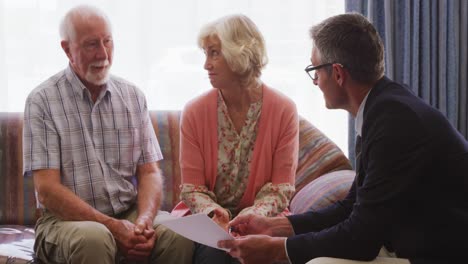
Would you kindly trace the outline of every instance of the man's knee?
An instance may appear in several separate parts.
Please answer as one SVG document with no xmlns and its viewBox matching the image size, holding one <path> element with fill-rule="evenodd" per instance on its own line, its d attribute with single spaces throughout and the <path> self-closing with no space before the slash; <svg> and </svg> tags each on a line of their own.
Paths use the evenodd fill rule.
<svg viewBox="0 0 468 264">
<path fill-rule="evenodd" d="M 171 246 L 169 247 L 173 247 L 176 245 L 180 245 L 180 247 L 185 249 L 190 248 L 190 250 L 193 250 L 193 242 L 190 240 L 178 234 L 167 228 L 162 225 L 159 225 L 155 230 L 158 238 L 158 242 L 163 246 L 166 247 Z"/>
<path fill-rule="evenodd" d="M 162 225 L 158 225 L 155 229 L 157 235 L 157 239 L 155 249 L 155 253 L 154 257 L 162 262 L 177 259 L 181 263 L 191 263 L 194 247 L 194 243 L 190 240 L 184 237 L 179 235 L 171 230 L 167 228 Z"/>
<path fill-rule="evenodd" d="M 50 219 L 37 227 L 35 246 L 35 252 L 39 259 L 46 263 L 95 263 L 110 264 L 115 262 L 115 256 L 117 251 L 114 239 L 109 230 L 103 225 L 95 222 L 83 221 L 53 221 L 54 217 L 49 217 Z"/>
<path fill-rule="evenodd" d="M 76 222 L 76 223 L 70 235 L 70 246 L 72 251 L 88 251 L 101 252 L 102 255 L 110 255 L 115 256 L 116 252 L 116 246 L 115 241 L 110 231 L 103 225 L 96 222 L 84 221 L 82 222 Z"/>
</svg>

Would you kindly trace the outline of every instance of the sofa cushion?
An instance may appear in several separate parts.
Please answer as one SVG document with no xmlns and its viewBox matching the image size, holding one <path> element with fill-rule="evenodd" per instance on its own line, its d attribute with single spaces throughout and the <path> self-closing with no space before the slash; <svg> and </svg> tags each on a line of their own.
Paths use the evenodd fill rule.
<svg viewBox="0 0 468 264">
<path fill-rule="evenodd" d="M 299 124 L 299 156 L 298 166 L 296 174 L 296 194 L 306 185 L 322 175 L 337 170 L 348 170 L 352 169 L 350 162 L 338 146 L 307 120 L 301 117 Z"/>
<path fill-rule="evenodd" d="M 22 263 L 37 263 L 33 261 L 34 257 L 33 247 L 34 241 L 34 230 L 23 226 L 11 225 L 6 226 L 0 226 L 0 264 L 9 263 L 21 264 Z"/>
<path fill-rule="evenodd" d="M 161 210 L 169 211 L 178 203 L 180 190 L 179 188 L 181 181 L 179 162 L 179 144 L 180 132 L 179 128 L 181 111 L 150 111 L 150 118 L 163 155 L 163 160 L 159 161 L 158 164 L 162 172 L 164 180 L 164 199 L 161 206 Z"/>
<path fill-rule="evenodd" d="M 23 177 L 22 172 L 22 147 L 23 113 L 0 113 L 0 224 L 34 225 L 37 217 L 37 212 L 35 202 L 34 190 L 32 177 Z"/>
<path fill-rule="evenodd" d="M 321 176 L 308 184 L 297 193 L 291 203 L 290 209 L 293 214 L 298 214 L 313 210 L 318 210 L 334 203 L 339 200 L 343 199 L 348 193 L 354 179 L 355 172 L 351 170 L 340 170 L 331 172 Z"/>
</svg>

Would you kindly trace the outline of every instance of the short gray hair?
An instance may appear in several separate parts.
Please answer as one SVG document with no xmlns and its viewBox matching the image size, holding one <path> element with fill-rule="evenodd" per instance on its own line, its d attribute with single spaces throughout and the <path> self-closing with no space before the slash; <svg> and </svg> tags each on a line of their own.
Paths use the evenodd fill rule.
<svg viewBox="0 0 468 264">
<path fill-rule="evenodd" d="M 348 71 L 353 79 L 362 83 L 370 84 L 376 81 L 382 77 L 385 69 L 384 58 L 384 47 L 381 38 L 373 25 L 363 15 L 356 13 L 348 13 L 330 17 L 319 24 L 314 26 L 310 30 L 310 35 L 320 55 L 321 63 L 341 63 Z"/>
<path fill-rule="evenodd" d="M 104 12 L 97 8 L 92 6 L 86 5 L 79 5 L 69 10 L 63 18 L 60 24 L 59 30 L 61 39 L 67 41 L 73 40 L 76 36 L 75 27 L 74 22 L 75 24 L 76 19 L 86 20 L 98 17 L 103 19 L 106 23 L 111 32 L 111 25 L 110 21 Z"/>
<path fill-rule="evenodd" d="M 205 42 L 212 37 L 216 37 L 220 40 L 221 48 L 221 52 L 232 71 L 245 77 L 245 81 L 249 82 L 260 77 L 261 71 L 268 62 L 264 40 L 262 35 L 251 19 L 244 15 L 237 14 L 223 17 L 204 26 L 201 30 L 198 37 L 198 46 L 204 49 Z"/>
</svg>

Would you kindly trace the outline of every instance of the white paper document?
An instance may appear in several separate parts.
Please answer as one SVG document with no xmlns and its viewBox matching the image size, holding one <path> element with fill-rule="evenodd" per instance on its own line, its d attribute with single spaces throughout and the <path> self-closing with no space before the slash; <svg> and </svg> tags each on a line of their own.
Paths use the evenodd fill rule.
<svg viewBox="0 0 468 264">
<path fill-rule="evenodd" d="M 165 226 L 177 233 L 191 240 L 211 247 L 216 248 L 223 250 L 228 251 L 227 249 L 218 247 L 217 242 L 221 240 L 230 240 L 234 239 L 229 233 L 224 230 L 205 214 L 197 214 L 168 220 L 161 221 L 160 223 Z"/>
</svg>

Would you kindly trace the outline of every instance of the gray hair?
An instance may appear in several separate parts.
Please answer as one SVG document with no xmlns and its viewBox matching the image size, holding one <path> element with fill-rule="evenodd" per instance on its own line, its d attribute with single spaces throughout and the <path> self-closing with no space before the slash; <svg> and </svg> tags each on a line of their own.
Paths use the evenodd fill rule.
<svg viewBox="0 0 468 264">
<path fill-rule="evenodd" d="M 251 19 L 244 15 L 238 14 L 223 17 L 204 26 L 201 30 L 198 37 L 198 46 L 203 49 L 206 41 L 212 37 L 216 37 L 220 40 L 221 48 L 221 52 L 231 70 L 243 76 L 245 81 L 248 83 L 259 78 L 262 70 L 268 61 L 264 40 L 262 35 Z"/>
<path fill-rule="evenodd" d="M 319 54 L 321 59 L 321 63 L 340 63 L 346 68 L 353 79 L 359 82 L 369 84 L 375 82 L 383 76 L 385 68 L 384 63 L 384 47 L 381 38 L 372 24 L 362 15 L 355 13 L 348 13 L 330 17 L 319 24 L 314 26 L 310 30 L 310 35 Z"/>
<path fill-rule="evenodd" d="M 61 39 L 67 41 L 73 40 L 76 36 L 76 31 L 74 23 L 75 23 L 76 19 L 80 19 L 85 21 L 94 18 L 99 18 L 103 19 L 106 23 L 111 32 L 111 25 L 110 21 L 106 15 L 99 9 L 95 7 L 87 5 L 79 5 L 69 10 L 63 18 L 60 24 L 59 30 Z"/>
</svg>

